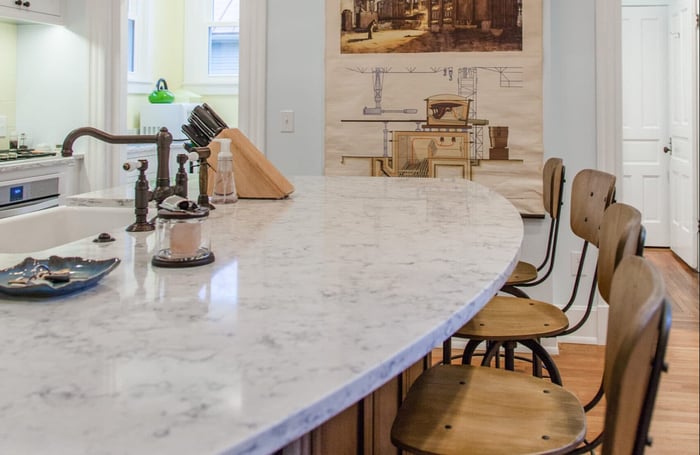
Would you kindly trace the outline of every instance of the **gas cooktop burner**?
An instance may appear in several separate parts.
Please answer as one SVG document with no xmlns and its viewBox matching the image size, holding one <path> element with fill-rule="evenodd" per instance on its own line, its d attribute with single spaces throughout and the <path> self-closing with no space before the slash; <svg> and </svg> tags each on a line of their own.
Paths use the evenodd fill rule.
<svg viewBox="0 0 700 455">
<path fill-rule="evenodd" d="M 31 149 L 26 149 L 22 150 L 0 150 L 0 161 L 10 161 L 50 156 L 55 156 L 57 152 L 42 151 L 38 151 Z"/>
</svg>

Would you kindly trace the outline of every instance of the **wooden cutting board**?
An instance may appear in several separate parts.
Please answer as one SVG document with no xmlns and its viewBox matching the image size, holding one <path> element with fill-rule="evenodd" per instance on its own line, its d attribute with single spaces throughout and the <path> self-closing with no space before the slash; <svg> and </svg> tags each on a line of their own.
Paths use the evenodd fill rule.
<svg viewBox="0 0 700 455">
<path fill-rule="evenodd" d="M 234 177 L 239 198 L 264 199 L 281 199 L 285 198 L 294 191 L 294 187 L 264 155 L 239 129 L 231 128 L 221 131 L 215 138 L 227 138 L 231 140 L 231 150 L 233 158 Z M 212 141 L 208 146 L 211 151 L 211 157 L 207 160 L 213 169 L 209 169 L 208 182 L 208 195 L 213 194 L 213 189 L 216 178 L 215 172 L 220 145 L 217 141 Z"/>
</svg>

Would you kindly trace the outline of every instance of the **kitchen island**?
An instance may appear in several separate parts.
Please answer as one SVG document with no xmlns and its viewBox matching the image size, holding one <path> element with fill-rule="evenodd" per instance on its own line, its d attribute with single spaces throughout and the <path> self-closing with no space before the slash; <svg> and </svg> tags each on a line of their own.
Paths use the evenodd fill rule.
<svg viewBox="0 0 700 455">
<path fill-rule="evenodd" d="M 524 229 L 518 212 L 504 197 L 468 180 L 335 177 L 292 178 L 296 191 L 286 200 L 239 200 L 236 204 L 216 207 L 209 219 L 215 263 L 186 269 L 155 268 L 150 264 L 156 233 L 111 232 L 117 241 L 100 245 L 88 238 L 33 255 L 42 258 L 54 254 L 94 259 L 119 257 L 123 263 L 91 289 L 65 297 L 31 301 L 0 297 L 0 344 L 0 453 L 171 454 L 269 454 L 291 443 L 359 401 L 420 360 L 470 318 L 497 292 L 517 262 Z M 0 255 L 2 269 L 20 262 L 26 255 Z"/>
</svg>

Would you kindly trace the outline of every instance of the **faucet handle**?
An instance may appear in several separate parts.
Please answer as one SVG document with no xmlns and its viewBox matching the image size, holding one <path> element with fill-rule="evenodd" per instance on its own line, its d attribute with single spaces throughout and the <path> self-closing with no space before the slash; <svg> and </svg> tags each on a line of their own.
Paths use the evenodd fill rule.
<svg viewBox="0 0 700 455">
<path fill-rule="evenodd" d="M 123 164 L 122 167 L 125 171 L 129 172 L 137 170 L 141 170 L 142 166 L 146 166 L 146 168 L 142 169 L 145 171 L 147 167 L 148 163 L 146 160 L 140 160 L 136 161 L 128 161 Z"/>
<path fill-rule="evenodd" d="M 144 159 L 136 161 L 128 161 L 123 164 L 123 170 L 130 171 L 139 170 L 139 175 L 134 185 L 135 195 L 134 204 L 135 222 L 126 228 L 127 232 L 138 232 L 151 231 L 155 228 L 153 224 L 148 222 L 147 218 L 149 201 L 153 198 L 153 194 L 149 189 L 149 184 L 145 174 L 148 167 L 148 161 Z"/>
</svg>

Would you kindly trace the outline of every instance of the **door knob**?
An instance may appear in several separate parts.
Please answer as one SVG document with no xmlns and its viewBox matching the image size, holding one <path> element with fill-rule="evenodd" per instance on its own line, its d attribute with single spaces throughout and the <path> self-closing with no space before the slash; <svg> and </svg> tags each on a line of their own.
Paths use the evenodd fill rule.
<svg viewBox="0 0 700 455">
<path fill-rule="evenodd" d="M 664 153 L 668 153 L 672 151 L 672 149 L 667 146 L 666 145 L 663 149 Z"/>
<path fill-rule="evenodd" d="M 20 6 L 22 5 L 22 1 L 20 0 L 15 0 L 14 3 L 15 5 Z"/>
<path fill-rule="evenodd" d="M 28 7 L 30 7 L 30 3 L 29 1 L 25 1 L 24 3 L 23 1 L 23 6 Z"/>
</svg>

